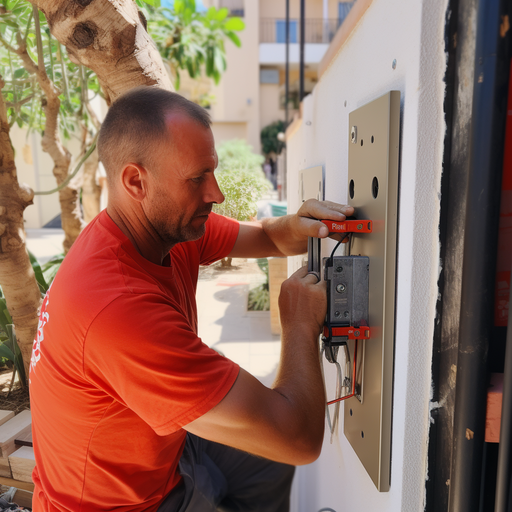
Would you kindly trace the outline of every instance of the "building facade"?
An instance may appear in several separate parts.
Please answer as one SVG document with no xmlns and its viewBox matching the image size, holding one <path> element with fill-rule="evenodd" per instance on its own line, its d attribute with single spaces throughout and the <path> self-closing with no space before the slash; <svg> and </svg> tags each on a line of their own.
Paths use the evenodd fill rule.
<svg viewBox="0 0 512 512">
<path fill-rule="evenodd" d="M 246 139 L 256 152 L 260 151 L 260 132 L 262 128 L 276 121 L 285 119 L 286 0 L 204 0 L 205 6 L 227 7 L 233 15 L 242 17 L 246 26 L 240 37 L 242 44 L 240 49 L 228 40 L 226 46 L 228 69 L 217 86 L 212 86 L 211 93 L 213 97 L 211 108 L 214 134 L 217 142 L 234 138 Z M 338 28 L 350 10 L 353 2 L 333 0 L 305 0 L 305 92 L 310 94 L 318 78 L 318 66 Z M 290 120 L 299 106 L 300 0 L 290 0 L 289 57 L 289 110 Z"/>
</svg>

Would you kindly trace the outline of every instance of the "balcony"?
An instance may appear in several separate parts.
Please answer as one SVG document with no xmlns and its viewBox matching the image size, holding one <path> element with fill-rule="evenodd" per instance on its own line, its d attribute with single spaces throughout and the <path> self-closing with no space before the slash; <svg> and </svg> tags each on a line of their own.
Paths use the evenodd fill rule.
<svg viewBox="0 0 512 512">
<path fill-rule="evenodd" d="M 342 19 L 305 19 L 305 44 L 329 44 L 332 40 L 342 22 Z M 286 43 L 286 19 L 265 18 L 260 20 L 260 43 Z M 291 44 L 300 43 L 300 21 L 297 19 L 290 19 L 289 32 L 289 41 Z"/>
<path fill-rule="evenodd" d="M 230 16 L 244 17 L 244 0 L 219 0 L 219 8 L 227 8 L 230 12 Z"/>
</svg>

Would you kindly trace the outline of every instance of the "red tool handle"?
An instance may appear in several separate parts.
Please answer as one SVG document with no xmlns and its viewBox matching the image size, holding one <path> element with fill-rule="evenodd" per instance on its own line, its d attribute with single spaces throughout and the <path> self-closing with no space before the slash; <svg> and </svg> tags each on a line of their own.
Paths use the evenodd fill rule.
<svg viewBox="0 0 512 512">
<path fill-rule="evenodd" d="M 349 232 L 360 233 L 371 233 L 372 231 L 373 224 L 371 220 L 346 220 L 342 222 L 338 222 L 329 220 L 321 220 L 329 229 L 329 233 L 337 233 L 341 232 L 345 233 Z"/>
<path fill-rule="evenodd" d="M 368 326 L 354 327 L 331 327 L 331 333 L 333 337 L 346 337 L 350 340 L 361 339 L 370 339 L 370 329 Z M 329 331 L 328 327 L 324 326 L 324 336 L 327 337 L 329 336 Z"/>
</svg>

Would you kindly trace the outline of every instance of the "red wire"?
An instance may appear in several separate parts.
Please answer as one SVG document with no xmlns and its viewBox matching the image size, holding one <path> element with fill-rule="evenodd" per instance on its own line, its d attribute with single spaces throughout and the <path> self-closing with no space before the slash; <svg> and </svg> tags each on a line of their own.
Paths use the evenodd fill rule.
<svg viewBox="0 0 512 512">
<path fill-rule="evenodd" d="M 355 391 L 356 369 L 357 360 L 358 342 L 360 340 L 355 340 L 354 357 L 353 367 L 352 380 L 352 392 L 349 394 L 337 399 L 327 402 L 327 406 L 347 399 L 352 397 L 356 395 Z"/>
</svg>

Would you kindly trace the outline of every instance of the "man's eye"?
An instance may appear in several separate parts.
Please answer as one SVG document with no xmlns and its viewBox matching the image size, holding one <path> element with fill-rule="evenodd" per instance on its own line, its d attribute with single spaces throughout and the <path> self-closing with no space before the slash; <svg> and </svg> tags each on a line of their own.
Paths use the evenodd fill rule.
<svg viewBox="0 0 512 512">
<path fill-rule="evenodd" d="M 192 178 L 191 177 L 191 181 L 195 183 L 199 183 L 203 181 L 204 177 L 202 176 L 198 176 L 200 177 Z"/>
</svg>

